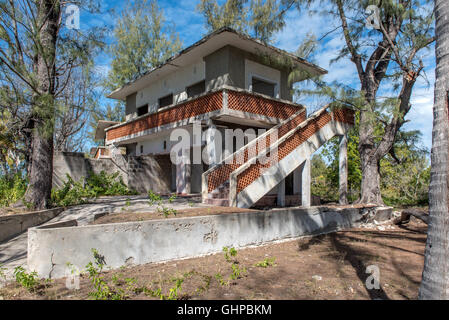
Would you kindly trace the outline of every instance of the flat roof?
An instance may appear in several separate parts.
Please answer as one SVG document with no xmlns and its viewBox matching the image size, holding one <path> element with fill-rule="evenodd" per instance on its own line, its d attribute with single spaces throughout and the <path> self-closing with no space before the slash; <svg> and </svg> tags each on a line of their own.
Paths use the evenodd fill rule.
<svg viewBox="0 0 449 320">
<path fill-rule="evenodd" d="M 325 69 L 292 54 L 288 52 L 262 42 L 227 27 L 224 27 L 209 34 L 202 39 L 173 56 L 159 66 L 148 71 L 143 75 L 119 88 L 110 93 L 107 97 L 112 99 L 125 100 L 127 96 L 144 88 L 150 83 L 177 70 L 180 67 L 188 66 L 198 60 L 198 57 L 204 57 L 227 45 L 231 45 L 246 51 L 257 54 L 263 54 L 276 55 L 291 58 L 292 62 L 303 68 L 307 73 L 315 75 L 322 75 L 328 73 Z M 299 78 L 297 81 L 303 80 Z"/>
<path fill-rule="evenodd" d="M 95 135 L 94 139 L 97 140 L 102 140 L 106 138 L 105 129 L 111 126 L 121 123 L 122 122 L 113 121 L 99 120 L 95 131 Z"/>
</svg>

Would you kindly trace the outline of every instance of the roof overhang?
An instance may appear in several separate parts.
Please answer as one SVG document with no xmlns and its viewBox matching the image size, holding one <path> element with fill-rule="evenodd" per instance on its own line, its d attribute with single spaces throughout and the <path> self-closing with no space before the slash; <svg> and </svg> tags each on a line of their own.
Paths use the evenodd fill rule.
<svg viewBox="0 0 449 320">
<path fill-rule="evenodd" d="M 95 131 L 95 135 L 94 139 L 97 140 L 102 140 L 106 138 L 106 136 L 105 129 L 117 124 L 121 123 L 116 121 L 111 121 L 99 120 Z"/>
<path fill-rule="evenodd" d="M 144 88 L 153 82 L 177 70 L 178 68 L 187 66 L 197 61 L 200 57 L 204 57 L 227 45 L 233 46 L 254 54 L 259 55 L 278 56 L 290 59 L 292 63 L 302 70 L 307 77 L 323 75 L 327 73 L 326 70 L 316 65 L 287 52 L 272 46 L 265 44 L 260 41 L 239 33 L 232 29 L 228 28 L 222 28 L 204 37 L 204 38 L 185 49 L 169 59 L 161 65 L 149 71 L 145 74 L 137 79 L 126 84 L 122 87 L 115 90 L 106 97 L 119 100 L 125 100 L 127 96 L 136 92 Z M 298 78 L 294 81 L 300 81 L 305 79 Z"/>
</svg>

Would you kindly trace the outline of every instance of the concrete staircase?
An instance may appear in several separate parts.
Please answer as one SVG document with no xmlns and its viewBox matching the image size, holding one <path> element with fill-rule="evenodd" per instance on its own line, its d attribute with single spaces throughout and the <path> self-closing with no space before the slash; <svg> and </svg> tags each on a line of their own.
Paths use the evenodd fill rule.
<svg viewBox="0 0 449 320">
<path fill-rule="evenodd" d="M 304 111 L 299 112 L 266 132 L 243 147 L 207 171 L 202 176 L 202 195 L 204 203 L 220 206 L 230 206 L 248 208 L 252 206 L 296 169 L 305 163 L 318 148 L 335 136 L 344 136 L 354 123 L 354 111 L 347 109 L 338 109 L 330 111 L 327 105 L 306 119 Z"/>
</svg>

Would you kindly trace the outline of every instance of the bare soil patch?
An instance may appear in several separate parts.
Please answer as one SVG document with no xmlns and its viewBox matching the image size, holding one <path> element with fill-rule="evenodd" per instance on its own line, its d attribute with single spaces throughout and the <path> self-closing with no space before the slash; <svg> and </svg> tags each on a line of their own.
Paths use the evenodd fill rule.
<svg viewBox="0 0 449 320">
<path fill-rule="evenodd" d="M 229 207 L 204 207 L 202 208 L 182 209 L 176 210 L 176 216 L 172 213 L 166 216 L 162 213 L 156 211 L 154 212 L 128 212 L 126 211 L 118 213 L 113 213 L 100 217 L 94 221 L 89 224 L 93 225 L 128 222 L 133 222 L 151 220 L 169 218 L 167 219 L 180 218 L 199 216 L 202 216 L 237 213 L 258 211 L 259 210 L 237 208 Z"/>
<path fill-rule="evenodd" d="M 226 261 L 223 253 L 192 259 L 174 261 L 160 264 L 150 264 L 103 272 L 104 280 L 112 292 L 120 292 L 123 299 L 161 299 L 153 293 L 159 291 L 167 298 L 169 290 L 175 288 L 177 282 L 181 284 L 175 298 L 180 299 L 417 299 L 423 264 L 427 225 L 413 218 L 409 224 L 391 227 L 386 231 L 363 229 L 357 229 L 252 248 L 238 250 L 236 257 L 231 257 L 231 262 Z M 87 275 L 83 275 L 80 280 L 80 290 L 70 290 L 65 287 L 65 279 L 53 281 L 31 293 L 13 283 L 0 290 L 0 298 L 9 299 L 93 299 L 88 293 L 96 291 Z M 370 274 L 366 273 L 366 268 L 372 265 L 378 266 L 380 271 L 380 289 L 367 290 L 365 282 Z M 232 270 L 232 260 L 239 270 L 247 269 L 236 280 L 229 280 Z M 255 264 L 274 257 L 274 266 L 259 267 Z"/>
</svg>

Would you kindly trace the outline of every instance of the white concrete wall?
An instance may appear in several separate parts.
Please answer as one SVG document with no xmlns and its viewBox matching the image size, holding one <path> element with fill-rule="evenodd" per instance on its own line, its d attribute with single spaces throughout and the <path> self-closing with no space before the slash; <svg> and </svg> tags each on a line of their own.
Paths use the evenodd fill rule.
<svg viewBox="0 0 449 320">
<path fill-rule="evenodd" d="M 275 89 L 275 98 L 280 98 L 280 88 L 281 72 L 275 69 L 255 62 L 247 59 L 245 59 L 245 89 L 252 91 L 252 78 L 255 77 L 266 81 L 271 82 L 276 84 Z"/>
<path fill-rule="evenodd" d="M 362 218 L 361 209 L 337 209 L 333 210 L 316 208 L 310 209 L 292 208 L 208 216 L 110 224 L 59 228 L 47 228 L 43 227 L 33 228 L 28 231 L 28 268 L 37 272 L 40 277 L 60 278 L 66 276 L 68 262 L 83 270 L 93 258 L 91 249 L 95 248 L 104 258 L 107 268 L 118 268 L 122 266 L 132 264 L 136 265 L 198 256 L 218 252 L 225 246 L 242 247 L 261 244 L 282 239 L 332 232 L 342 228 L 349 228 L 357 225 Z"/>
<path fill-rule="evenodd" d="M 146 139 L 141 141 L 137 142 L 136 153 L 137 156 L 153 154 L 169 153 L 172 147 L 178 143 L 178 141 L 170 141 L 170 136 L 174 129 L 170 129 L 172 130 L 167 130 L 160 134 L 154 135 L 150 135 L 146 136 Z M 193 127 L 189 126 L 181 128 L 184 129 L 189 133 L 190 137 L 192 137 L 192 128 Z M 166 148 L 164 151 L 164 141 L 166 141 Z M 141 146 L 143 146 L 143 153 L 141 153 Z"/>
<path fill-rule="evenodd" d="M 137 92 L 136 101 L 136 109 L 146 104 L 149 104 L 149 112 L 155 112 L 158 108 L 158 99 L 172 93 L 173 93 L 173 102 L 176 103 L 183 101 L 187 98 L 186 88 L 205 79 L 205 62 L 201 59 L 191 65 L 181 68 L 161 79 L 152 83 L 151 85 Z"/>
</svg>

